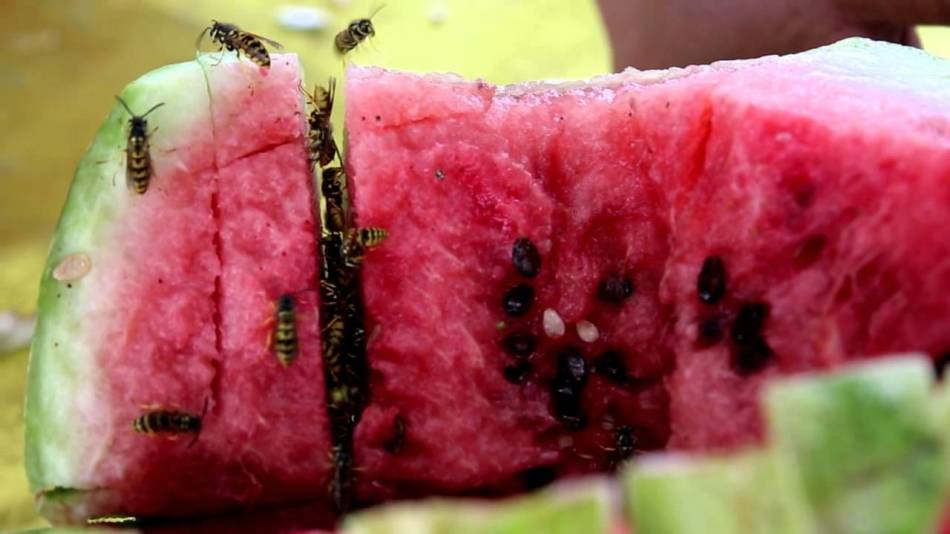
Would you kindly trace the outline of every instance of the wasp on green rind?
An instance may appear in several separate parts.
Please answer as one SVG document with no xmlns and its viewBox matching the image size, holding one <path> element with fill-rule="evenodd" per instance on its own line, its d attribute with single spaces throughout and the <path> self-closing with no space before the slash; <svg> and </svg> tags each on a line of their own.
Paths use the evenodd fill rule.
<svg viewBox="0 0 950 534">
<path fill-rule="evenodd" d="M 263 68 L 269 68 L 271 64 L 270 56 L 264 42 L 276 49 L 282 48 L 281 44 L 265 37 L 241 30 L 237 25 L 212 20 L 212 24 L 203 30 L 196 41 L 196 48 L 200 47 L 201 41 L 207 33 L 212 41 L 220 45 L 219 50 L 235 51 L 238 58 L 243 53 L 253 62 Z"/>
<path fill-rule="evenodd" d="M 139 522 L 139 519 L 133 516 L 113 515 L 105 515 L 103 516 L 98 516 L 90 518 L 86 520 L 86 525 L 119 525 L 132 526 Z"/>
<path fill-rule="evenodd" d="M 202 420 L 208 406 L 207 398 L 201 415 L 174 410 L 155 410 L 147 412 L 134 419 L 131 425 L 136 432 L 149 435 L 164 434 L 176 435 L 183 434 L 195 434 L 189 445 L 190 448 L 197 440 L 202 428 Z"/>
<path fill-rule="evenodd" d="M 142 115 L 135 115 L 122 98 L 115 96 L 116 100 L 124 107 L 131 117 L 128 122 L 129 127 L 126 150 L 126 175 L 128 187 L 137 194 L 144 194 L 148 189 L 153 172 L 152 162 L 150 157 L 148 124 L 145 117 L 164 104 L 159 102 Z"/>
<path fill-rule="evenodd" d="M 362 42 L 368 38 L 375 36 L 375 29 L 372 22 L 372 18 L 385 6 L 380 6 L 371 13 L 369 17 L 355 20 L 350 23 L 346 28 L 338 33 L 335 37 L 334 43 L 337 50 L 340 54 L 344 54 L 348 53 L 354 49 Z"/>
<path fill-rule="evenodd" d="M 326 167 L 334 158 L 339 156 L 339 151 L 333 136 L 331 117 L 335 94 L 335 88 L 336 82 L 335 78 L 331 77 L 326 88 L 316 85 L 312 94 L 305 92 L 312 107 L 308 120 L 309 129 L 308 136 L 311 164 Z"/>
<path fill-rule="evenodd" d="M 276 318 L 273 336 L 275 353 L 277 358 L 284 367 L 288 366 L 296 360 L 299 352 L 296 324 L 295 302 L 292 296 L 284 293 L 277 301 L 276 308 Z"/>
</svg>

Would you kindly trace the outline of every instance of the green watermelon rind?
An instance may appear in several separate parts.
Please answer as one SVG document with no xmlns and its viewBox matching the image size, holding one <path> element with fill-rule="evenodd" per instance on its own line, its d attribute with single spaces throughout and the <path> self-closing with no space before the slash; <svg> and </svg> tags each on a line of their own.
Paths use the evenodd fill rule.
<svg viewBox="0 0 950 534">
<path fill-rule="evenodd" d="M 609 481 L 601 478 L 590 478 L 556 485 L 527 495 L 496 502 L 459 499 L 435 498 L 418 502 L 395 503 L 351 515 L 344 520 L 342 534 L 394 534 L 408 532 L 423 534 L 572 534 L 578 532 L 589 534 L 607 534 L 611 529 L 613 517 Z"/>
<path fill-rule="evenodd" d="M 31 489 L 39 497 L 48 492 L 48 499 L 40 499 L 40 506 L 79 497 L 73 490 L 83 482 L 82 470 L 89 463 L 88 438 L 87 420 L 77 416 L 77 411 L 94 404 L 88 395 L 102 394 L 96 386 L 102 381 L 83 317 L 84 309 L 100 297 L 90 284 L 97 266 L 109 258 L 109 233 L 119 225 L 135 201 L 125 182 L 125 153 L 128 113 L 116 102 L 78 166 L 57 226 L 41 278 L 37 311 L 38 320 L 30 354 L 25 415 L 26 470 Z M 120 95 L 134 112 L 143 113 L 159 101 L 166 104 L 148 117 L 149 129 L 156 132 L 152 139 L 153 153 L 163 134 L 187 131 L 210 114 L 204 71 L 197 60 L 165 66 L 150 72 L 126 86 Z M 90 275 L 78 280 L 62 282 L 53 278 L 53 271 L 64 257 L 77 252 L 88 254 L 92 264 Z"/>
<path fill-rule="evenodd" d="M 683 453 L 659 454 L 633 463 L 623 477 L 627 508 L 639 534 L 681 534 L 700 532 L 711 534 L 748 533 L 804 534 L 812 531 L 810 518 L 794 485 L 788 483 L 775 456 L 768 450 L 747 450 L 727 456 L 694 456 Z"/>
<path fill-rule="evenodd" d="M 816 523 L 821 530 L 850 532 L 914 532 L 933 531 L 949 481 L 947 448 L 934 413 L 940 398 L 933 394 L 933 367 L 926 355 L 895 355 L 822 375 L 785 379 L 767 388 L 764 400 L 769 423 L 771 444 L 790 477 L 796 478 L 806 503 L 814 512 Z"/>
</svg>

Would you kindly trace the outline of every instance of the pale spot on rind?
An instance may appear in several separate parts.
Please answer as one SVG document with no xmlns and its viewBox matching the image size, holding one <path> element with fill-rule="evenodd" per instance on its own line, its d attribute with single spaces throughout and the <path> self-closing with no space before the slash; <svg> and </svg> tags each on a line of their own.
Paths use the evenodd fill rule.
<svg viewBox="0 0 950 534">
<path fill-rule="evenodd" d="M 54 279 L 64 282 L 73 281 L 80 279 L 90 272 L 92 266 L 90 257 L 84 253 L 73 253 L 63 258 L 54 270 L 52 274 Z"/>
</svg>

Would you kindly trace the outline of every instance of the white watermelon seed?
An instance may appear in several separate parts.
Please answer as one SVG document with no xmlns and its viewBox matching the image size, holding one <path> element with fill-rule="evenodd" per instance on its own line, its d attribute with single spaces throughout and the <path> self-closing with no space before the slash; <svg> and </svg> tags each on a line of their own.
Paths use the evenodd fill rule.
<svg viewBox="0 0 950 534">
<path fill-rule="evenodd" d="M 599 338 L 599 330 L 594 324 L 586 320 L 581 320 L 575 324 L 578 337 L 583 341 L 587 343 L 595 343 Z"/>
<path fill-rule="evenodd" d="M 92 267 L 90 258 L 85 253 L 75 253 L 65 256 L 54 270 L 52 274 L 54 279 L 61 281 L 73 281 L 81 278 L 88 274 Z"/>
<path fill-rule="evenodd" d="M 565 324 L 563 320 L 556 311 L 550 308 L 546 308 L 543 313 L 543 329 L 546 335 L 551 338 L 558 338 L 564 336 L 566 329 Z"/>
</svg>

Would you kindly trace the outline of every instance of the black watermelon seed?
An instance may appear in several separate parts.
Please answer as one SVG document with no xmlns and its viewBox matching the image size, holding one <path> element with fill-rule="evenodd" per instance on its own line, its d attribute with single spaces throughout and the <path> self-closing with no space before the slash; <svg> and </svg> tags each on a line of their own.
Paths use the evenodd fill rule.
<svg viewBox="0 0 950 534">
<path fill-rule="evenodd" d="M 537 345 L 537 341 L 535 336 L 531 334 L 523 332 L 515 332 L 504 338 L 503 343 L 507 350 L 513 355 L 517 357 L 522 358 L 529 356 L 533 353 Z"/>
<path fill-rule="evenodd" d="M 553 467 L 545 466 L 537 466 L 521 472 L 520 477 L 522 480 L 526 490 L 531 491 L 548 485 L 556 479 L 557 473 Z"/>
<path fill-rule="evenodd" d="M 510 289 L 506 292 L 502 301 L 503 310 L 509 315 L 515 317 L 523 315 L 529 310 L 533 302 L 535 293 L 533 287 L 527 284 L 518 284 Z"/>
<path fill-rule="evenodd" d="M 767 303 L 759 302 L 748 302 L 742 304 L 737 315 L 732 328 L 732 338 L 738 344 L 743 344 L 754 340 L 760 337 L 766 320 L 770 312 L 770 307 Z"/>
<path fill-rule="evenodd" d="M 938 379 L 942 379 L 949 363 L 950 365 L 950 350 L 937 357 L 934 361 L 934 367 L 936 375 Z"/>
<path fill-rule="evenodd" d="M 605 352 L 594 360 L 592 364 L 593 371 L 614 383 L 620 385 L 625 385 L 629 379 L 627 372 L 626 366 L 619 352 L 612 350 Z"/>
<path fill-rule="evenodd" d="M 392 454 L 396 454 L 402 451 L 405 443 L 406 423 L 404 419 L 398 414 L 394 417 L 393 424 L 393 428 L 391 436 L 383 443 L 383 449 Z"/>
<path fill-rule="evenodd" d="M 697 280 L 697 291 L 699 300 L 705 304 L 714 304 L 720 301 L 726 292 L 727 284 L 727 274 L 723 260 L 718 256 L 709 256 L 704 261 Z"/>
<path fill-rule="evenodd" d="M 710 346 L 716 344 L 722 339 L 724 332 L 723 317 L 716 316 L 702 320 L 699 325 L 698 334 L 698 342 L 704 346 Z"/>
<path fill-rule="evenodd" d="M 634 286 L 632 281 L 629 276 L 618 274 L 611 274 L 601 281 L 598 287 L 598 296 L 602 301 L 613 304 L 620 304 L 634 294 Z"/>
<path fill-rule="evenodd" d="M 518 385 L 523 384 L 527 378 L 533 367 L 530 363 L 522 361 L 505 367 L 503 373 L 506 380 L 510 383 Z"/>
<path fill-rule="evenodd" d="M 556 373 L 556 382 L 561 386 L 567 387 L 571 389 L 576 389 L 580 387 L 585 383 L 587 376 L 587 366 L 586 362 L 579 352 L 573 348 L 568 348 L 558 356 L 558 367 Z"/>
<path fill-rule="evenodd" d="M 519 237 L 514 243 L 512 253 L 512 260 L 514 268 L 518 274 L 530 278 L 537 276 L 541 268 L 541 258 L 537 249 L 528 237 Z"/>
<path fill-rule="evenodd" d="M 754 373 L 762 369 L 769 361 L 773 355 L 773 351 L 766 341 L 761 336 L 757 336 L 747 341 L 739 344 L 738 343 L 735 349 L 733 364 L 734 369 L 740 374 L 746 375 Z"/>
</svg>

